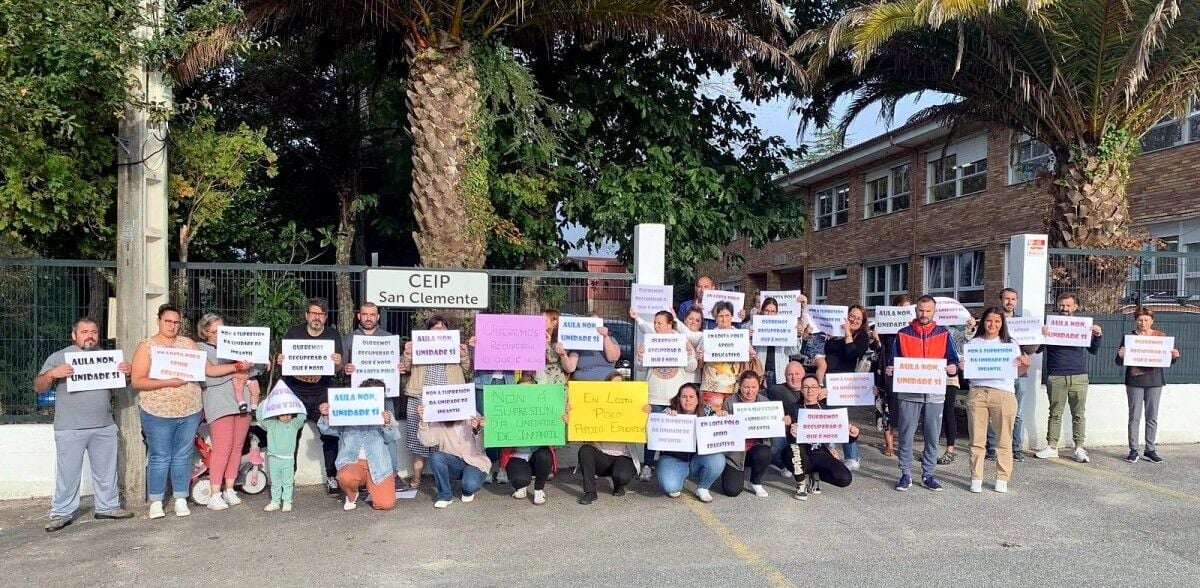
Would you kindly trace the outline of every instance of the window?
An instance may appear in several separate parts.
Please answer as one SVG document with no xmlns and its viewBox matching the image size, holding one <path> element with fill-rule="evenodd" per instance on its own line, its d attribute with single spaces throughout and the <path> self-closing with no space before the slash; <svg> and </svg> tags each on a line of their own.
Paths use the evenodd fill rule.
<svg viewBox="0 0 1200 588">
<path fill-rule="evenodd" d="M 932 203 L 985 191 L 987 187 L 987 135 L 978 135 L 971 138 L 963 140 L 946 148 L 933 150 L 926 154 L 928 161 L 928 201 Z"/>
<path fill-rule="evenodd" d="M 1032 181 L 1041 173 L 1052 169 L 1054 162 L 1054 156 L 1045 144 L 1035 139 L 1027 138 L 1017 143 L 1013 148 L 1010 159 L 1010 184 L 1018 184 Z"/>
<path fill-rule="evenodd" d="M 929 190 L 932 201 L 942 201 L 956 196 L 956 155 L 949 155 L 930 164 L 930 185 Z"/>
<path fill-rule="evenodd" d="M 829 282 L 836 280 L 845 280 L 848 274 L 846 268 L 837 268 L 835 269 L 830 269 L 814 271 L 812 275 L 812 295 L 810 299 L 810 304 L 825 304 L 828 302 L 829 290 Z"/>
<path fill-rule="evenodd" d="M 731 281 L 721 282 L 717 288 L 723 291 L 740 292 L 744 291 L 743 290 L 743 285 L 741 280 L 735 280 Z"/>
<path fill-rule="evenodd" d="M 866 218 L 883 215 L 908 209 L 910 204 L 910 164 L 903 164 L 885 171 L 878 177 L 873 177 L 879 173 L 867 175 L 871 179 L 866 182 Z"/>
<path fill-rule="evenodd" d="M 1180 296 L 1186 296 L 1196 301 L 1200 301 L 1200 258 L 1193 258 L 1184 259 L 1186 271 L 1184 285 L 1185 290 Z M 1200 242 L 1193 242 L 1185 245 L 1185 251 L 1193 253 L 1200 253 Z"/>
<path fill-rule="evenodd" d="M 849 185 L 845 184 L 817 192 L 816 196 L 817 208 L 816 229 L 818 230 L 844 224 L 848 221 Z"/>
<path fill-rule="evenodd" d="M 1192 112 L 1183 125 L 1173 117 L 1167 117 L 1162 120 L 1143 135 L 1140 142 L 1142 152 L 1150 152 L 1168 148 L 1185 143 L 1200 141 L 1200 100 L 1193 103 Z"/>
<path fill-rule="evenodd" d="M 1154 257 L 1144 257 L 1130 274 L 1130 294 L 1141 293 L 1141 299 L 1175 298 L 1180 293 L 1180 257 L 1156 256 Z M 1149 243 L 1143 247 L 1148 251 L 1176 252 L 1181 251 L 1179 236 L 1163 236 L 1156 239 L 1161 242 L 1162 248 L 1156 246 L 1160 243 Z"/>
<path fill-rule="evenodd" d="M 870 307 L 888 305 L 895 295 L 908 293 L 908 262 L 893 262 L 884 264 L 868 266 L 864 268 L 864 305 Z"/>
<path fill-rule="evenodd" d="M 980 249 L 963 251 L 926 257 L 926 290 L 930 295 L 954 298 L 965 305 L 981 305 L 984 300 L 984 252 Z"/>
</svg>

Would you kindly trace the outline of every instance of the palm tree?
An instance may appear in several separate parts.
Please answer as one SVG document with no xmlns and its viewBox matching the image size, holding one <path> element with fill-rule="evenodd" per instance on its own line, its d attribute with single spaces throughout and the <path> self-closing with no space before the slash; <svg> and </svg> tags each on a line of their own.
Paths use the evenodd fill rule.
<svg viewBox="0 0 1200 588">
<path fill-rule="evenodd" d="M 413 141 L 413 180 L 411 199 L 418 230 L 414 237 L 424 265 L 434 267 L 482 267 L 491 208 L 487 198 L 487 160 L 479 153 L 478 140 L 481 94 L 471 54 L 473 46 L 493 42 L 549 48 L 571 40 L 599 41 L 620 38 L 637 38 L 700 50 L 721 56 L 731 66 L 754 81 L 762 68 L 803 80 L 803 67 L 787 53 L 787 35 L 794 25 L 778 0 L 743 1 L 599 0 L 245 0 L 243 21 L 237 26 L 219 28 L 196 45 L 174 68 L 175 79 L 185 81 L 221 61 L 233 45 L 250 33 L 273 25 L 349 33 L 402 36 L 406 47 L 408 122 Z"/>
</svg>

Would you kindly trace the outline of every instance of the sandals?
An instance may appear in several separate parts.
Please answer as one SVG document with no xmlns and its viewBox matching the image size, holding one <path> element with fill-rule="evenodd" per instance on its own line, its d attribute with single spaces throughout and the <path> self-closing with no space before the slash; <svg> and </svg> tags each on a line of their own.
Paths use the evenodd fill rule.
<svg viewBox="0 0 1200 588">
<path fill-rule="evenodd" d="M 894 448 L 885 447 L 882 451 L 882 455 L 886 457 L 895 457 L 896 455 Z"/>
<path fill-rule="evenodd" d="M 956 453 L 952 452 L 945 452 L 937 461 L 937 465 L 948 465 L 954 462 Z"/>
</svg>

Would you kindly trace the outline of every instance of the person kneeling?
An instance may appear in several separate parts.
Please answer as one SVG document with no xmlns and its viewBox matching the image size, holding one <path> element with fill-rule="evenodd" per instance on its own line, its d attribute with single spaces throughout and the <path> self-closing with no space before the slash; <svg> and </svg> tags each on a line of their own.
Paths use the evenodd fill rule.
<svg viewBox="0 0 1200 588">
<path fill-rule="evenodd" d="M 452 481 L 461 480 L 461 501 L 469 504 L 483 485 L 491 466 L 491 462 L 484 450 L 480 433 L 486 421 L 483 417 L 476 415 L 467 420 L 427 423 L 424 419 L 424 406 L 417 406 L 417 413 L 420 419 L 418 434 L 421 442 L 432 449 L 428 460 L 436 482 L 436 497 L 435 508 L 447 508 L 453 501 Z"/>
<path fill-rule="evenodd" d="M 335 465 L 337 469 L 336 479 L 345 497 L 344 510 L 352 510 L 356 508 L 360 488 L 365 485 L 373 508 L 377 510 L 389 510 L 395 507 L 395 479 L 385 438 L 398 439 L 401 433 L 389 412 L 383 410 L 383 425 L 332 426 L 328 423 L 329 407 L 328 402 L 319 406 L 320 418 L 317 424 L 321 434 L 339 437 L 339 446 Z"/>
<path fill-rule="evenodd" d="M 794 496 L 797 500 L 807 500 L 810 493 L 815 495 L 820 494 L 819 482 L 824 481 L 837 487 L 848 487 L 852 481 L 852 473 L 836 455 L 828 444 L 801 444 L 796 441 L 797 423 L 790 426 L 789 437 L 790 444 L 785 453 L 785 460 L 790 464 L 798 487 Z M 803 397 L 800 407 L 784 407 L 787 414 L 796 414 L 798 408 L 809 410 L 828 410 L 823 398 L 826 392 L 815 375 L 808 375 L 802 381 L 802 393 Z M 857 441 L 859 430 L 855 425 L 849 425 L 849 442 Z"/>
</svg>

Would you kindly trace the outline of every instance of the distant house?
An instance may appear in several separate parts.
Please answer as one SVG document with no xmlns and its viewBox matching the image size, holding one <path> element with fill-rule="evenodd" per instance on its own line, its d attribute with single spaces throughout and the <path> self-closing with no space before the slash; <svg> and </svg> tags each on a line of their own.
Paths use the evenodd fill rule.
<svg viewBox="0 0 1200 588">
<path fill-rule="evenodd" d="M 593 313 L 605 318 L 617 318 L 626 317 L 630 306 L 630 281 L 605 277 L 610 274 L 624 274 L 629 271 L 624 263 L 614 258 L 594 257 L 573 257 L 565 259 L 562 270 L 583 271 L 597 276 L 587 278 L 586 287 L 573 286 L 568 289 L 565 303 L 561 311 L 567 314 L 586 315 Z"/>
</svg>

